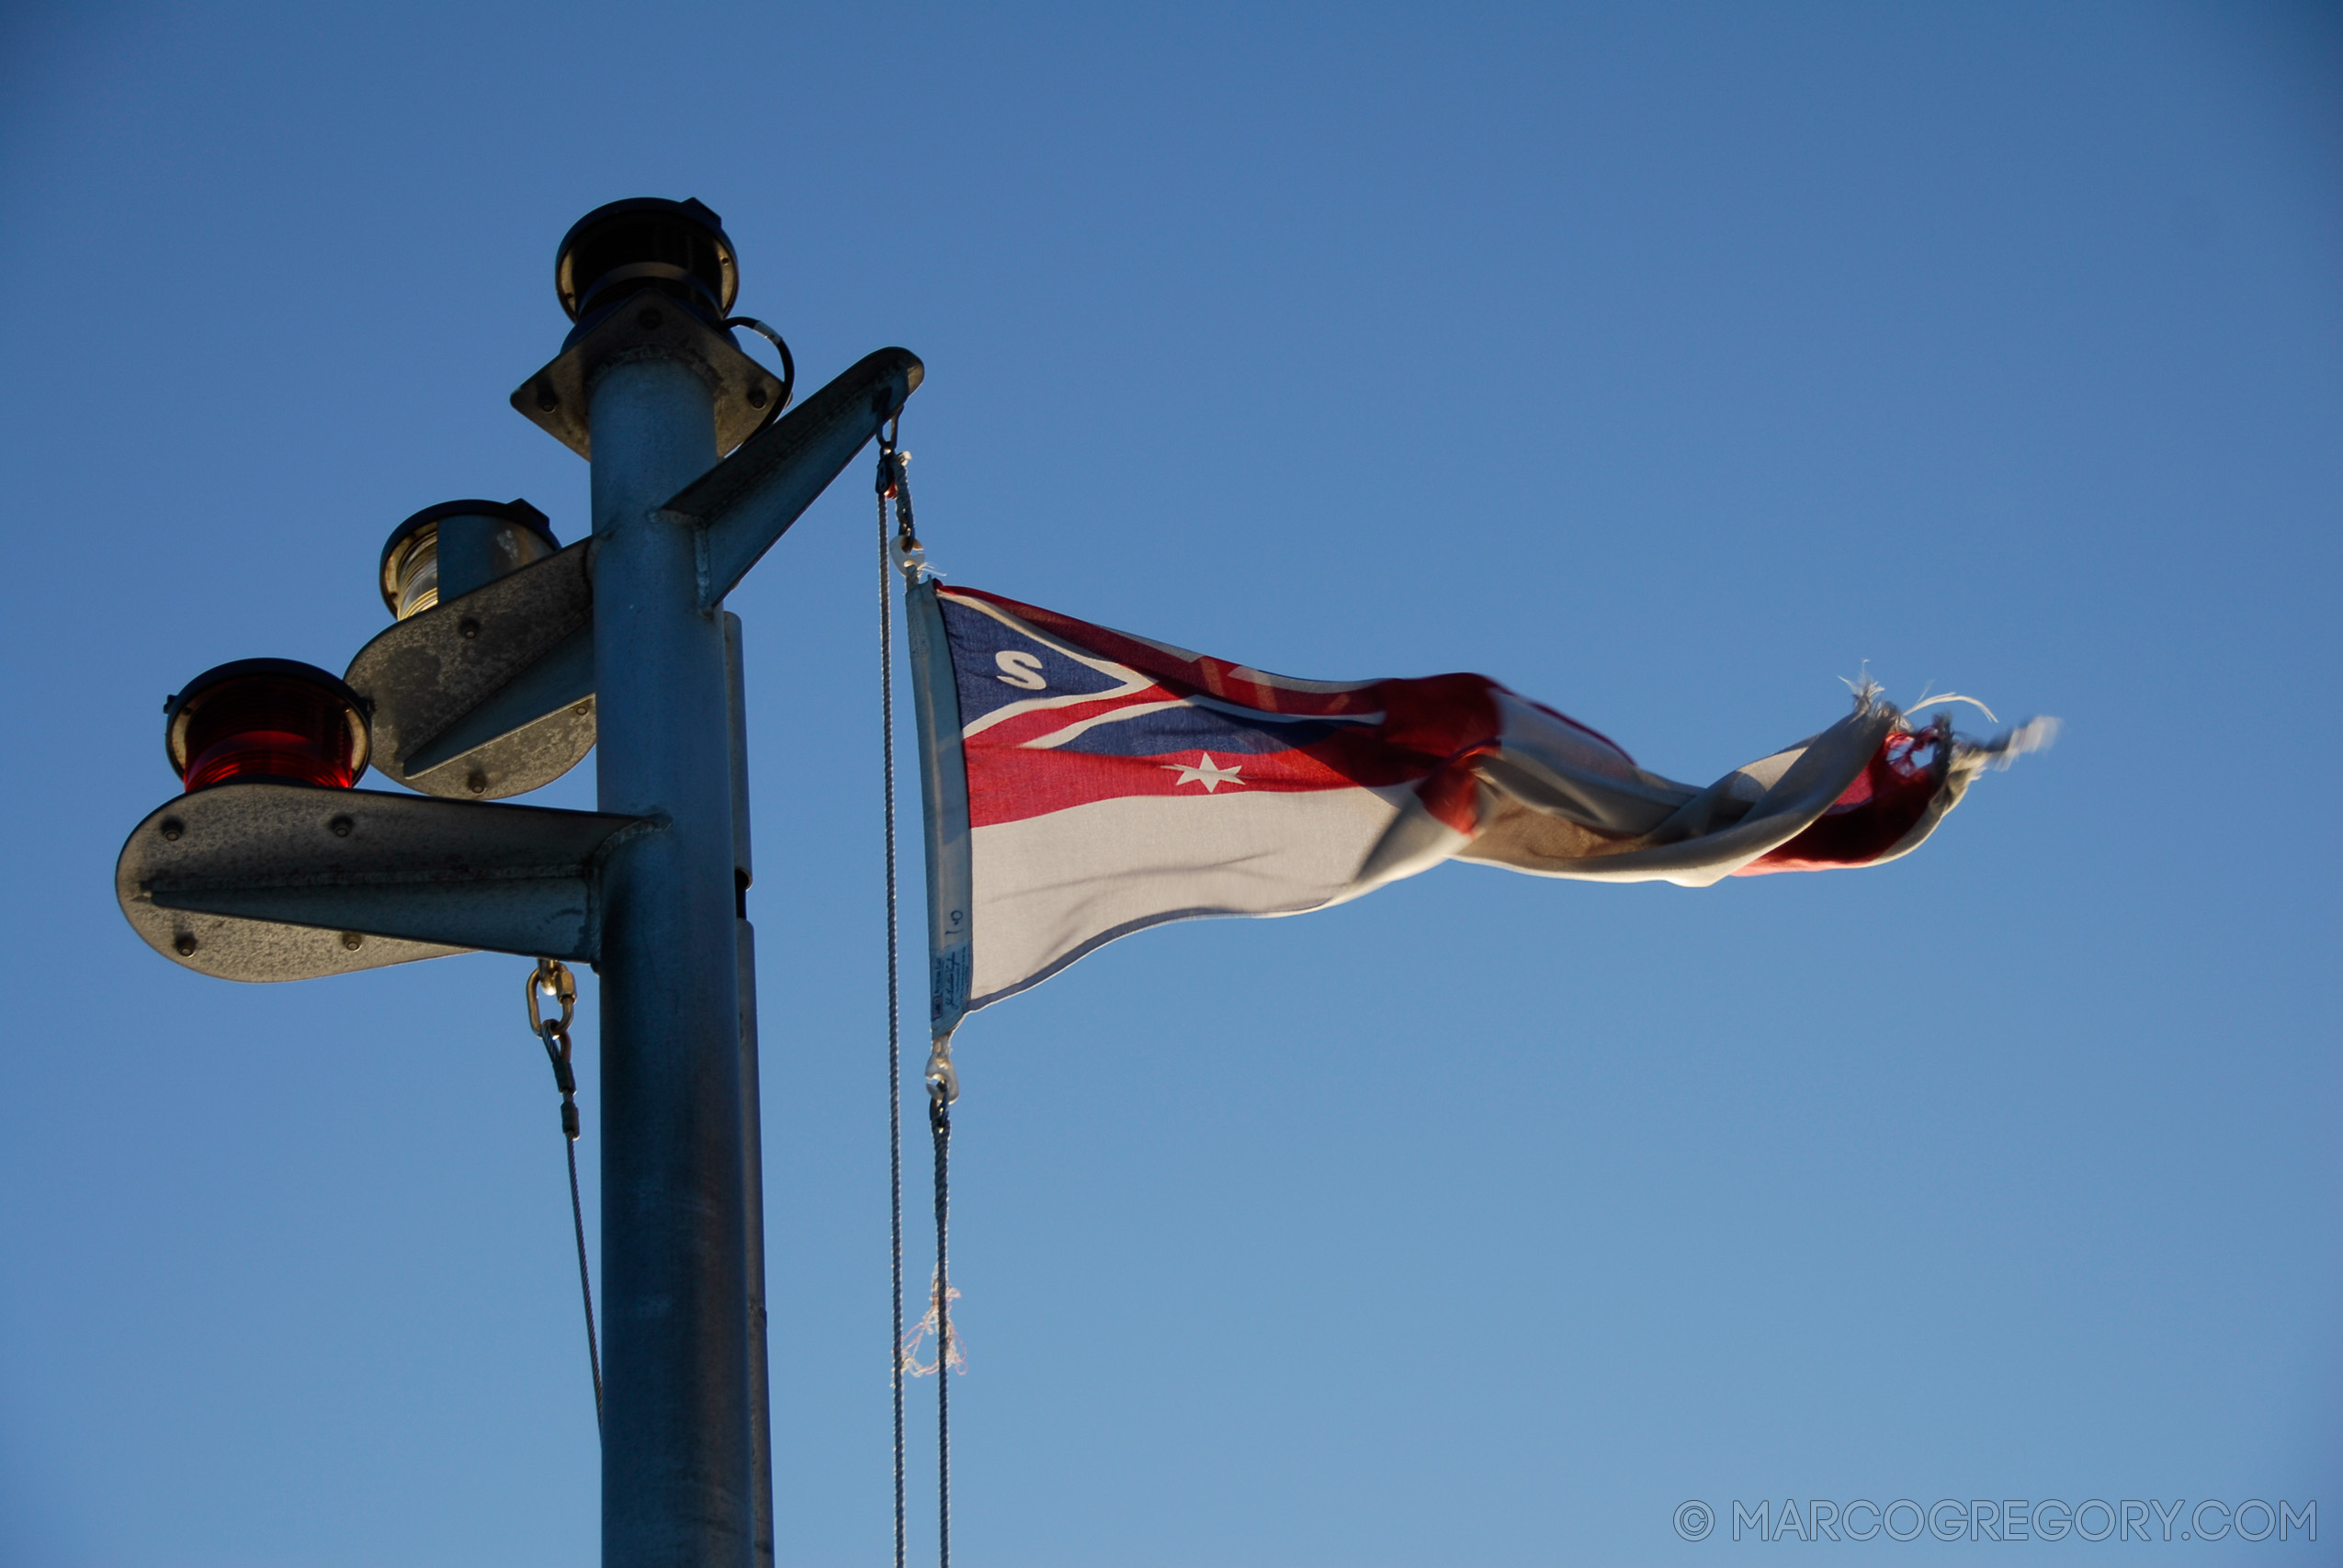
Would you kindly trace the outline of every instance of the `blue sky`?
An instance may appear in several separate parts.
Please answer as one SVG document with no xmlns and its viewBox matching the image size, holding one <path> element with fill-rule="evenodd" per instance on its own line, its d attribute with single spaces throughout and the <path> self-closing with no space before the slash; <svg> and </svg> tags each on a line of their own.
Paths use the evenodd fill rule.
<svg viewBox="0 0 2343 1568">
<path fill-rule="evenodd" d="M 955 1385 L 956 1554 L 965 1564 L 1693 1562 L 1757 1549 L 1670 1529 L 1686 1499 L 2320 1498 L 2343 1532 L 2333 725 L 2343 377 L 2343 27 L 2317 6 L 861 7 L 18 6 L 0 18 L 0 229 L 16 261 L 0 445 L 10 504 L 0 605 L 10 892 L 0 912 L 0 1563 L 576 1563 L 594 1553 L 597 1472 L 549 1075 L 520 1017 L 524 960 L 478 955 L 297 987 L 233 987 L 180 972 L 138 943 L 109 891 L 121 838 L 169 794 L 158 700 L 213 662 L 271 654 L 338 667 L 383 624 L 372 568 L 395 522 L 447 497 L 526 495 L 577 536 L 587 470 L 504 401 L 560 344 L 552 247 L 575 216 L 617 196 L 699 196 L 740 244 L 743 308 L 787 333 L 807 386 L 892 343 L 930 367 L 904 424 L 931 557 L 958 581 L 1273 670 L 1331 680 L 1477 669 L 1597 726 L 1663 773 L 1703 780 L 1822 727 L 1865 666 L 1897 698 L 1947 686 L 2067 723 L 2057 749 L 1984 781 L 1923 852 L 1879 871 L 1684 889 L 1564 885 L 1456 865 L 1307 919 L 1176 926 L 1115 945 L 962 1032 L 955 1258 L 973 1371 Z M 859 462 L 733 596 L 751 653 L 779 1543 L 791 1563 L 870 1563 L 887 1552 L 886 1180 L 870 513 Z M 590 803 L 585 768 L 536 799 Z"/>
</svg>

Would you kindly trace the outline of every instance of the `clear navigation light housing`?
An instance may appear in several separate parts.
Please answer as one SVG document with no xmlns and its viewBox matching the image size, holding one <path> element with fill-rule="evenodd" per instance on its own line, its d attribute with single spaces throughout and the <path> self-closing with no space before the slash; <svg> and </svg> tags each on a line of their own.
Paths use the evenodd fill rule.
<svg viewBox="0 0 2343 1568">
<path fill-rule="evenodd" d="M 440 597 L 440 537 L 442 523 L 458 518 L 485 522 L 489 529 L 488 567 L 490 581 L 556 553 L 560 547 L 546 515 L 522 499 L 505 502 L 469 500 L 441 503 L 416 513 L 394 529 L 383 549 L 379 569 L 379 587 L 386 604 L 398 621 L 436 606 Z"/>
</svg>

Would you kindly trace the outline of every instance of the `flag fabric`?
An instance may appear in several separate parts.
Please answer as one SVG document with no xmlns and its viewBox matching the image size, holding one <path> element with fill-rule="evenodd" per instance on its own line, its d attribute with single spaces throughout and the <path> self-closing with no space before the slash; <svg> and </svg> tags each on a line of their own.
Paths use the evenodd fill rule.
<svg viewBox="0 0 2343 1568">
<path fill-rule="evenodd" d="M 1478 675 L 1329 682 L 1274 675 L 932 578 L 910 589 L 910 624 L 926 815 L 933 1034 L 945 1042 L 965 1014 L 1032 987 L 1107 942 L 1154 924 L 1213 915 L 1278 916 L 1326 908 L 1453 858 L 1554 877 L 1707 886 L 1728 876 L 1875 864 L 1907 853 L 1928 837 L 1979 771 L 2047 740 L 2052 723 L 2039 719 L 1987 744 L 1953 735 L 1944 715 L 1920 728 L 1866 683 L 1846 716 L 1809 738 L 1696 787 L 1646 772 L 1607 737 Z"/>
</svg>

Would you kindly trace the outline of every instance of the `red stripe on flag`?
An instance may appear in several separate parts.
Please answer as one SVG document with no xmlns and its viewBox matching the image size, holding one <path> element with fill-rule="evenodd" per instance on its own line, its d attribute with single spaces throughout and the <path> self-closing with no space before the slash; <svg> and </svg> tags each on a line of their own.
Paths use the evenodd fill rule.
<svg viewBox="0 0 2343 1568">
<path fill-rule="evenodd" d="M 952 587 L 943 595 L 989 604 L 1080 649 L 1130 667 L 1157 682 L 1157 690 L 1033 710 L 996 723 L 966 739 L 973 822 L 1016 820 L 1097 799 L 1171 795 L 1201 789 L 1197 781 L 1180 786 L 1176 767 L 1205 752 L 1128 759 L 1023 749 L 1027 743 L 1120 707 L 1205 694 L 1225 703 L 1288 716 L 1330 716 L 1381 711 L 1383 719 L 1372 731 L 1341 735 L 1306 747 L 1239 759 L 1245 780 L 1215 788 L 1315 789 L 1419 782 L 1420 799 L 1436 819 L 1466 835 L 1477 829 L 1478 792 L 1472 761 L 1500 748 L 1501 724 L 1493 681 L 1471 672 L 1375 682 L 1328 691 L 1310 691 L 1247 667 L 1201 655 L 1182 656 L 1107 628 L 979 590 Z M 1625 757 L 1611 741 L 1556 713 L 1554 716 Z"/>
<path fill-rule="evenodd" d="M 1304 750 L 1216 756 L 1206 776 L 1181 782 L 1183 773 L 1197 772 L 1206 753 L 1189 751 L 1153 757 L 1110 756 L 1058 750 L 1001 752 L 972 745 L 967 758 L 971 827 L 1020 820 L 1103 800 L 1172 796 L 1225 798 L 1246 793 L 1305 793 L 1361 787 L 1363 781 Z M 1213 776 L 1229 771 L 1237 775 L 1229 780 Z"/>
<path fill-rule="evenodd" d="M 1891 735 L 1861 773 L 1817 820 L 1793 839 L 1732 874 L 1746 875 L 1862 866 L 1887 852 L 1918 825 L 1942 787 L 1949 736 L 1933 729 Z"/>
</svg>

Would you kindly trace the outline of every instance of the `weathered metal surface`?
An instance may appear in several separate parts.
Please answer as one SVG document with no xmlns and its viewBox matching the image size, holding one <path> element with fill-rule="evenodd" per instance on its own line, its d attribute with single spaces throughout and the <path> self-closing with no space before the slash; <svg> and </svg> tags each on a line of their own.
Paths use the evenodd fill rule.
<svg viewBox="0 0 2343 1568">
<path fill-rule="evenodd" d="M 408 762 L 411 782 L 426 793 L 453 796 L 458 793 L 450 784 L 461 763 L 466 794 L 476 773 L 489 798 L 499 798 L 548 784 L 573 766 L 594 743 L 594 637 L 589 625 L 582 626 L 433 739 L 416 748 Z"/>
<path fill-rule="evenodd" d="M 921 385 L 924 368 L 916 355 L 901 348 L 886 348 L 866 356 L 667 501 L 661 513 L 670 521 L 706 532 L 704 577 L 699 596 L 703 609 L 718 604 Z"/>
<path fill-rule="evenodd" d="M 589 540 L 581 540 L 554 555 L 392 626 L 370 641 L 353 660 L 344 680 L 371 704 L 375 767 L 391 779 L 425 794 L 458 799 L 494 800 L 538 788 L 569 772 L 595 743 Z"/>
<path fill-rule="evenodd" d="M 315 977 L 477 949 L 594 962 L 598 954 L 602 915 L 597 886 L 601 859 L 624 834 L 655 832 L 649 823 L 625 816 L 441 801 L 385 792 L 327 790 L 289 784 L 250 782 L 226 784 L 179 797 L 152 813 L 130 835 L 117 863 L 117 900 L 142 940 L 186 968 L 235 981 L 274 981 Z"/>
<path fill-rule="evenodd" d="M 590 400 L 596 379 L 612 366 L 654 359 L 686 366 L 706 383 L 711 395 L 718 452 L 731 451 L 755 432 L 782 392 L 780 380 L 744 353 L 728 334 L 710 328 L 658 291 L 645 291 L 625 304 L 511 393 L 511 406 L 583 457 L 592 458 Z"/>
</svg>

